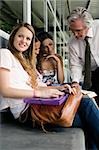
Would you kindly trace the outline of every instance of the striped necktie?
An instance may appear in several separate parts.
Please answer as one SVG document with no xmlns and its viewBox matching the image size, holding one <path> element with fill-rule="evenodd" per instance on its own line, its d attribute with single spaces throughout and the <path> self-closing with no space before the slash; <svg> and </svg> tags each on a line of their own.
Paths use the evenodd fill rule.
<svg viewBox="0 0 99 150">
<path fill-rule="evenodd" d="M 91 57 L 90 46 L 88 41 L 88 37 L 85 37 L 86 46 L 85 49 L 85 67 L 84 65 L 85 72 L 84 81 L 83 88 L 87 90 L 90 89 L 92 84 L 91 83 Z"/>
</svg>

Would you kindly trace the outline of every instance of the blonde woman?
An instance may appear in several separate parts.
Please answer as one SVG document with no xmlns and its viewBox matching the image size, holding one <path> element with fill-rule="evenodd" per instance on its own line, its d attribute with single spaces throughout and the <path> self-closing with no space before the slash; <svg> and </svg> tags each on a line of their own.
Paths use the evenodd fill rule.
<svg viewBox="0 0 99 150">
<path fill-rule="evenodd" d="M 23 99 L 27 97 L 45 97 L 43 98 L 50 97 L 56 97 L 60 95 L 63 95 L 64 93 L 59 91 L 56 89 L 38 88 L 38 84 L 36 79 L 37 77 L 35 66 L 35 55 L 33 50 L 34 48 L 34 40 L 35 34 L 34 30 L 32 26 L 26 23 L 20 23 L 22 24 L 18 24 L 13 30 L 10 36 L 8 44 L 8 49 L 0 49 L 0 110 L 3 109 L 10 107 L 10 109 L 15 118 L 17 118 L 20 116 L 20 112 L 24 109 L 26 104 L 24 103 Z"/>
</svg>

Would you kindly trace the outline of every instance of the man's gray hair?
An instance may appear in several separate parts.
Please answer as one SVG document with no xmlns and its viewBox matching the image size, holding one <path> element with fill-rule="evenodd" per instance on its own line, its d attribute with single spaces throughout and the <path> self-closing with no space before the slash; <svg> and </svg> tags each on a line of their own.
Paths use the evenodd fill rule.
<svg viewBox="0 0 99 150">
<path fill-rule="evenodd" d="M 85 24 L 88 28 L 91 27 L 93 21 L 93 17 L 92 16 L 88 11 L 86 8 L 82 7 L 78 7 L 74 9 L 67 18 L 68 23 L 68 27 L 72 21 L 73 22 L 78 19 L 82 19 L 85 23 Z"/>
</svg>

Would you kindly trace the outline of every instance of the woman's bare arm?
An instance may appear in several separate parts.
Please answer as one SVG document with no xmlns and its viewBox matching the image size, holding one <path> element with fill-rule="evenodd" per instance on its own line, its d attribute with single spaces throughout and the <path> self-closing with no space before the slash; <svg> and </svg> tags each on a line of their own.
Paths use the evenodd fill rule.
<svg viewBox="0 0 99 150">
<path fill-rule="evenodd" d="M 41 87 L 43 88 L 38 87 L 37 89 L 32 89 L 31 87 L 31 90 L 19 89 L 14 87 L 10 87 L 10 79 L 11 81 L 10 75 L 10 71 L 6 69 L 2 68 L 0 68 L 0 94 L 5 97 L 10 98 L 15 98 L 19 99 L 17 98 L 33 97 L 35 96 L 36 97 L 45 97 L 43 98 L 52 97 L 58 97 L 59 95 L 63 95 L 63 92 L 60 92 L 59 90 L 51 88 L 52 89 L 45 88 Z"/>
<path fill-rule="evenodd" d="M 63 60 L 61 59 L 56 55 L 55 54 L 47 56 L 47 59 L 52 57 L 52 59 L 53 57 L 57 64 L 57 79 L 60 84 L 62 84 L 64 81 L 64 74 L 63 63 L 61 61 Z"/>
<path fill-rule="evenodd" d="M 32 97 L 33 97 L 33 90 L 31 89 L 32 90 L 19 89 L 14 87 L 14 88 L 10 86 L 10 79 L 11 81 L 10 76 L 10 71 L 6 69 L 2 68 L 0 68 L 0 92 L 4 97 L 17 98 Z"/>
</svg>

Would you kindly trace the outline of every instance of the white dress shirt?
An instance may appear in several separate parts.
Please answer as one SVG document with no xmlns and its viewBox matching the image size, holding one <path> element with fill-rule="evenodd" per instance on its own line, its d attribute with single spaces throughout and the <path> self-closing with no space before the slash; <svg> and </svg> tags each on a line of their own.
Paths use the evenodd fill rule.
<svg viewBox="0 0 99 150">
<path fill-rule="evenodd" d="M 70 67 L 72 82 L 74 81 L 79 82 L 83 80 L 83 75 L 82 73 L 84 69 L 85 57 L 85 48 L 86 44 L 84 40 L 79 40 L 74 37 L 73 36 L 69 42 L 69 52 L 70 56 L 69 54 L 70 60 Z M 89 36 L 88 40 L 90 45 L 91 55 L 91 70 L 94 71 L 98 66 L 99 68 L 99 20 L 94 20 L 94 21 L 91 28 L 89 30 L 87 34 L 88 38 Z"/>
</svg>

